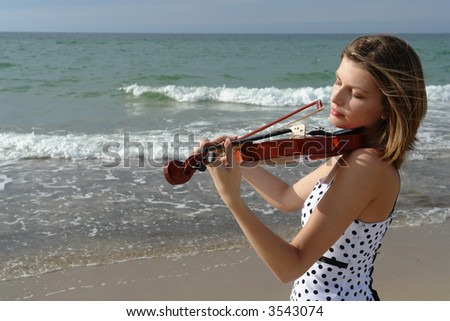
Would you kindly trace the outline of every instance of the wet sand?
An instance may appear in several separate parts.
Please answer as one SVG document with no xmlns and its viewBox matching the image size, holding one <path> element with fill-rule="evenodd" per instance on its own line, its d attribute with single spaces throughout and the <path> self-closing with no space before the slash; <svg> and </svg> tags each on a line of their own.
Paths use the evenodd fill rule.
<svg viewBox="0 0 450 321">
<path fill-rule="evenodd" d="M 225 301 L 246 300 L 283 301 L 289 299 L 291 284 L 283 284 L 277 281 L 251 248 L 206 253 L 174 259 L 151 259 L 100 266 L 79 267 L 45 274 L 40 276 L 0 282 L 0 300 L 80 300 L 171 301 L 212 300 Z M 382 300 L 418 301 L 439 300 L 450 300 L 450 256 L 448 252 L 450 248 L 450 221 L 439 224 L 404 228 L 391 228 L 386 236 L 376 262 L 374 276 L 374 287 L 378 292 Z"/>
</svg>

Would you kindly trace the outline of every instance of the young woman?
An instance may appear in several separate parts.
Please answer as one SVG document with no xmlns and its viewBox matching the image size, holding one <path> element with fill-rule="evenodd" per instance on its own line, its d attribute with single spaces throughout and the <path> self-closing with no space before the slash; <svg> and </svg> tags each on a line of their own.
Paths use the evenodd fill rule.
<svg viewBox="0 0 450 321">
<path fill-rule="evenodd" d="M 208 168 L 219 194 L 236 219 L 254 249 L 282 283 L 295 280 L 291 296 L 291 300 L 377 300 L 378 296 L 371 286 L 372 280 L 371 276 L 377 250 L 388 227 L 400 187 L 399 169 L 405 158 L 405 153 L 414 147 L 418 127 L 427 110 L 426 91 L 420 59 L 411 47 L 401 39 L 388 35 L 370 35 L 357 38 L 344 48 L 332 92 L 329 119 L 332 125 L 345 129 L 363 128 L 367 148 L 361 148 L 343 156 L 332 158 L 315 170 L 292 185 L 287 184 L 259 166 L 240 166 L 233 161 L 232 150 L 229 138 L 221 137 L 214 141 L 225 141 L 225 156 Z M 282 239 L 260 221 L 240 196 L 240 187 L 243 177 L 265 200 L 280 211 L 287 212 L 301 210 L 301 228 L 290 243 Z"/>
</svg>

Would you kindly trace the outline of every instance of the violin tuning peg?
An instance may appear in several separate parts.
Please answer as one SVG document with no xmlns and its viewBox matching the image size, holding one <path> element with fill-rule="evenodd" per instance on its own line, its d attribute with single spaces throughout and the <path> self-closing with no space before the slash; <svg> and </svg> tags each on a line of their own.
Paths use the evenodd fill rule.
<svg viewBox="0 0 450 321">
<path fill-rule="evenodd" d="M 306 126 L 303 124 L 297 124 L 299 125 L 295 125 L 291 127 L 290 126 L 291 132 L 291 138 L 302 138 L 306 136 Z"/>
</svg>

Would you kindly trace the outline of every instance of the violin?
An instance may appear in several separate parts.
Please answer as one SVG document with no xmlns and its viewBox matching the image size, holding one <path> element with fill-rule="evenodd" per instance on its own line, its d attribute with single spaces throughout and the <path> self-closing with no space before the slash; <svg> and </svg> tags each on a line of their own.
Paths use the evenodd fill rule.
<svg viewBox="0 0 450 321">
<path fill-rule="evenodd" d="M 364 146 L 364 140 L 360 129 L 342 130 L 330 133 L 320 129 L 307 132 L 303 124 L 276 130 L 266 134 L 254 135 L 257 133 L 310 107 L 315 106 L 315 111 L 300 119 L 304 119 L 323 109 L 322 101 L 317 100 L 294 111 L 235 140 L 231 141 L 235 158 L 238 163 L 251 163 L 264 161 L 265 165 L 270 163 L 277 164 L 281 160 L 290 161 L 303 160 L 312 161 L 345 154 Z M 205 171 L 207 166 L 215 161 L 223 154 L 224 142 L 218 144 L 210 142 L 204 145 L 200 150 L 189 157 L 185 161 L 175 160 L 168 161 L 164 166 L 164 176 L 170 184 L 175 185 L 187 183 L 196 171 Z M 289 138 L 266 140 L 267 139 L 288 133 L 292 134 Z M 261 140 L 265 141 L 256 143 Z"/>
</svg>

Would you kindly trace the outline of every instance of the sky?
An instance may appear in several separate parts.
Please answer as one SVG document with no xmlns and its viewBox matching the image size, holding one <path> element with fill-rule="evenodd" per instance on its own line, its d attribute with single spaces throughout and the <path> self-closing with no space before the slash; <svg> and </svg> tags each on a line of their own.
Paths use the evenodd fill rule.
<svg viewBox="0 0 450 321">
<path fill-rule="evenodd" d="M 401 33 L 450 33 L 450 0 L 282 0 L 0 0 L 0 31 L 39 32 L 105 32 L 168 33 L 363 33 L 378 32 Z"/>
</svg>

